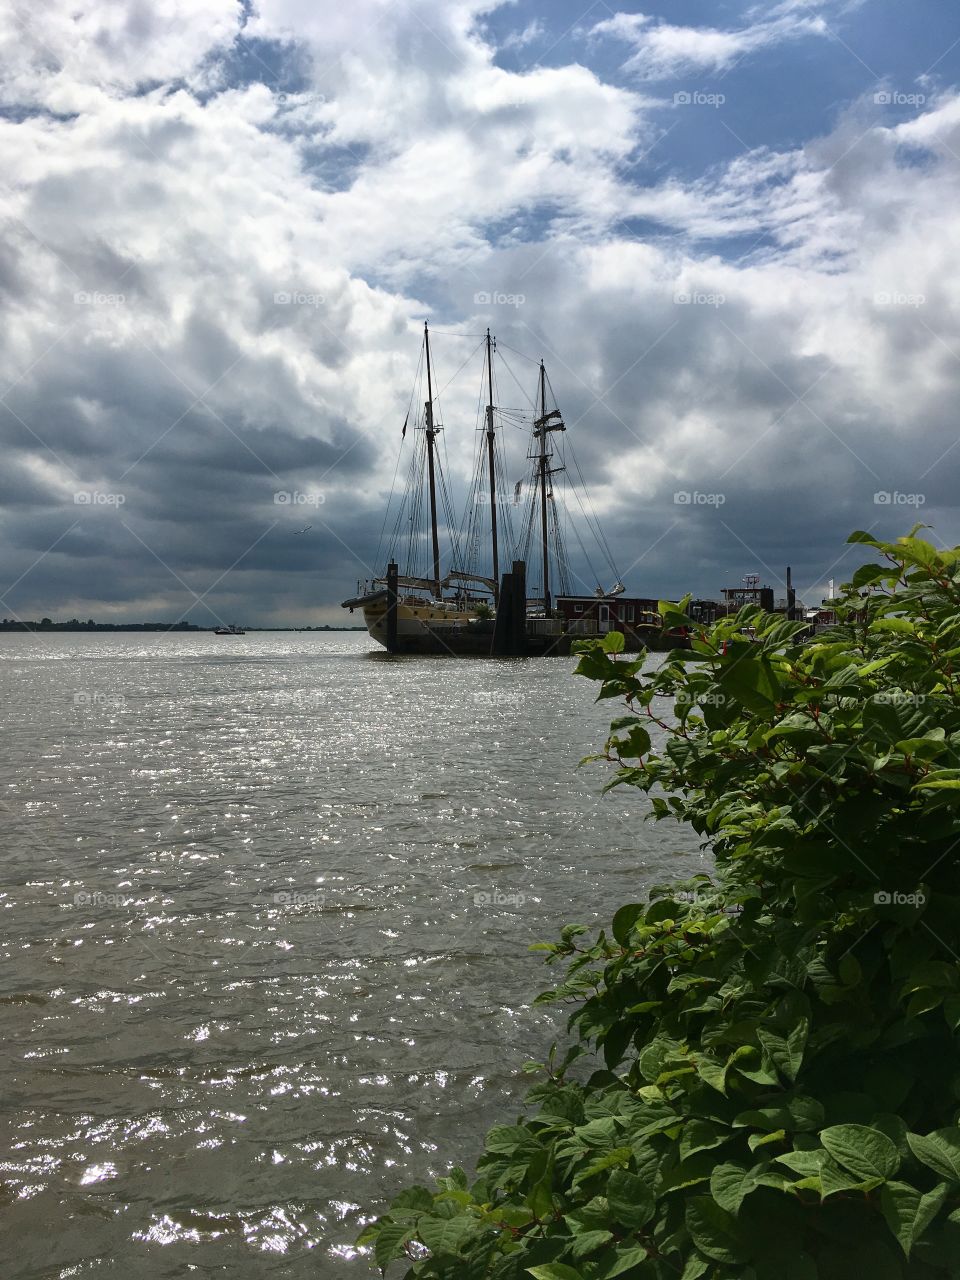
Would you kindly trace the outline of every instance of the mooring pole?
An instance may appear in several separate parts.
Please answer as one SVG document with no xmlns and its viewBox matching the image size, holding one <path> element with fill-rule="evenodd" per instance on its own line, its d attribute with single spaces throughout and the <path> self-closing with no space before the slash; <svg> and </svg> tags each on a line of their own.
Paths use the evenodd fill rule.
<svg viewBox="0 0 960 1280">
<path fill-rule="evenodd" d="M 398 595 L 398 563 L 391 561 L 387 568 L 386 585 L 387 597 L 386 627 L 388 652 L 395 654 L 398 650 L 398 622 L 397 617 Z"/>
<path fill-rule="evenodd" d="M 511 652 L 512 632 L 512 619 L 514 600 L 512 585 L 512 574 L 505 573 L 501 576 L 498 595 L 498 603 L 491 646 L 491 653 L 496 656 L 509 656 Z"/>
<path fill-rule="evenodd" d="M 513 603 L 510 620 L 511 626 L 511 656 L 527 656 L 526 563 L 521 560 L 515 560 L 512 565 L 511 584 Z"/>
</svg>

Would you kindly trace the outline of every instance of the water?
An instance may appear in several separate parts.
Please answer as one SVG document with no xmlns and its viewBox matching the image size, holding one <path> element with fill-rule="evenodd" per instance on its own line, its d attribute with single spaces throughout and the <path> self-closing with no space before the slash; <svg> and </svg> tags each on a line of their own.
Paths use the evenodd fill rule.
<svg viewBox="0 0 960 1280">
<path fill-rule="evenodd" d="M 526 949 L 570 921 L 603 921 L 652 882 L 703 868 L 693 837 L 671 825 L 642 823 L 644 797 L 626 789 L 601 798 L 604 766 L 576 767 L 581 756 L 600 747 L 616 703 L 594 704 L 596 686 L 572 676 L 570 659 L 483 662 L 387 658 L 363 634 L 0 636 L 0 697 L 6 730 L 0 775 L 2 1098 L 0 1218 L 5 1277 L 360 1277 L 373 1273 L 350 1245 L 364 1222 L 400 1187 L 476 1157 L 484 1128 L 519 1111 L 523 1061 L 541 1056 L 558 1031 L 550 1011 L 530 1004 L 554 974 Z"/>
</svg>

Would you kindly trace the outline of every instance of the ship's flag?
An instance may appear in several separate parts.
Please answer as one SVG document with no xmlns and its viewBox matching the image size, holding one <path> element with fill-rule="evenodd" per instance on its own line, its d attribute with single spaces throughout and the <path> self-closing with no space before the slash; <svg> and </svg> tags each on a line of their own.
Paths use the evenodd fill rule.
<svg viewBox="0 0 960 1280">
<path fill-rule="evenodd" d="M 514 494 L 514 505 L 518 504 L 520 499 L 523 482 L 524 481 L 520 480 L 516 482 Z"/>
<path fill-rule="evenodd" d="M 402 430 L 402 440 L 405 439 L 409 415 L 409 409 L 405 418 Z"/>
</svg>

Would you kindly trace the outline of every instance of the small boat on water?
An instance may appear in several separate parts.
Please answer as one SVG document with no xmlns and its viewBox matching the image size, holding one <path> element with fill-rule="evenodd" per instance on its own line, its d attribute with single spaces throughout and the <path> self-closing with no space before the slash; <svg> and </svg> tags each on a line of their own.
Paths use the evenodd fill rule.
<svg viewBox="0 0 960 1280">
<path fill-rule="evenodd" d="M 425 325 L 415 385 L 401 433 L 401 450 L 410 453 L 402 495 L 391 494 L 375 564 L 389 563 L 396 577 L 388 582 L 388 572 L 358 585 L 356 595 L 342 602 L 344 609 L 361 609 L 370 635 L 380 644 L 401 653 L 491 654 L 493 636 L 507 604 L 499 600 L 503 567 L 522 574 L 522 599 L 511 604 L 525 639 L 524 653 L 568 652 L 571 639 L 623 628 L 630 649 L 651 642 L 637 632 L 658 630 L 657 601 L 627 600 L 611 551 L 587 496 L 583 476 L 542 360 L 534 362 L 537 385 L 529 396 L 488 330 L 462 368 L 479 356 L 481 383 L 476 428 L 478 446 L 464 515 L 457 521 L 446 476 L 446 456 L 429 327 Z M 592 581 L 579 580 L 564 547 L 571 513 L 563 508 L 560 486 L 569 486 L 614 587 L 594 586 L 599 578 L 575 526 L 574 532 Z M 527 433 L 525 476 L 510 483 L 503 439 L 507 428 Z M 494 354 L 530 407 L 513 410 L 497 403 Z M 396 594 L 394 637 L 388 634 L 393 590 Z M 441 570 L 441 537 L 447 546 L 448 570 Z M 523 519 L 517 536 L 513 527 L 514 511 Z M 405 443 L 412 424 L 412 446 Z"/>
<path fill-rule="evenodd" d="M 244 629 L 239 627 L 235 624 L 231 624 L 227 626 L 219 626 L 214 629 L 214 634 L 220 636 L 226 635 L 235 636 L 241 636 L 246 634 Z"/>
</svg>

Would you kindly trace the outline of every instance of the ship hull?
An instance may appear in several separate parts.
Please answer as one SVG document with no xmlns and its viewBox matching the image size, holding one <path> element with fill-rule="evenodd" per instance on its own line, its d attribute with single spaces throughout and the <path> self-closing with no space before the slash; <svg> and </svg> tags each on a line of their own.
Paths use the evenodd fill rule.
<svg viewBox="0 0 960 1280">
<path fill-rule="evenodd" d="M 428 653 L 450 651 L 443 640 L 451 632 L 449 649 L 466 638 L 467 629 L 477 616 L 471 612 L 442 609 L 428 603 L 408 603 L 400 601 L 397 605 L 397 651 L 403 653 Z M 387 601 L 383 599 L 364 604 L 362 611 L 369 634 L 378 643 L 387 649 Z M 489 648 L 489 634 L 485 644 Z"/>
<path fill-rule="evenodd" d="M 398 601 L 396 653 L 403 655 L 470 657 L 492 656 L 494 627 L 493 620 L 480 620 L 472 613 L 437 608 L 428 604 L 408 604 Z M 571 655 L 573 641 L 600 637 L 583 633 L 545 629 L 541 620 L 527 620 L 526 651 L 529 657 L 559 657 Z M 626 652 L 688 647 L 687 642 L 679 637 L 667 637 L 658 627 L 630 628 L 625 638 Z M 369 635 L 380 645 L 387 649 L 386 599 L 363 603 L 362 610 Z"/>
</svg>

